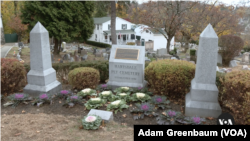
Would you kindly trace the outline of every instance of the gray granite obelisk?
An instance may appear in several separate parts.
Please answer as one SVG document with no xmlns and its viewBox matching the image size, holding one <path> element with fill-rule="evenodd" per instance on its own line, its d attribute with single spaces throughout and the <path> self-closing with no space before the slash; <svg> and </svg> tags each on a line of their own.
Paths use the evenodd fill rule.
<svg viewBox="0 0 250 141">
<path fill-rule="evenodd" d="M 220 106 L 218 102 L 218 89 L 216 85 L 215 86 L 216 78 L 217 55 L 218 49 L 218 37 L 212 26 L 209 24 L 201 34 L 200 33 L 199 45 L 195 75 L 195 77 L 191 82 L 191 88 L 190 93 L 186 94 L 185 103 L 185 115 L 188 116 L 213 117 L 218 118 L 222 111 Z"/>
<path fill-rule="evenodd" d="M 51 58 L 50 47 L 49 38 L 49 34 L 48 32 L 40 22 L 37 22 L 37 23 L 31 31 L 30 34 L 30 68 L 31 68 L 27 75 L 28 81 L 28 83 L 24 89 L 24 93 L 30 94 L 35 96 L 44 93 L 50 94 L 54 94 L 61 90 L 62 87 L 60 82 L 57 81 L 56 76 L 56 72 L 52 67 Z"/>
</svg>

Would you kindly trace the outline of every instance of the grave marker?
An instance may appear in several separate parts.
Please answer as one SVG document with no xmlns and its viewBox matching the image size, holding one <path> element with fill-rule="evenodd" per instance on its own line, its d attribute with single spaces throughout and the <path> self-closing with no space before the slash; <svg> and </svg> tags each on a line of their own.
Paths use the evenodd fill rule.
<svg viewBox="0 0 250 141">
<path fill-rule="evenodd" d="M 218 37 L 211 25 L 209 24 L 204 30 L 201 34 L 199 40 L 199 48 L 197 58 L 197 62 L 196 66 L 195 77 L 191 82 L 191 88 L 190 93 L 186 94 L 185 103 L 185 115 L 188 116 L 212 117 L 216 118 L 220 115 L 222 111 L 220 106 L 218 102 L 218 89 L 216 85 L 215 86 L 216 78 L 216 72 L 218 49 Z"/>
<path fill-rule="evenodd" d="M 145 87 L 147 83 L 144 79 L 145 58 L 145 47 L 143 46 L 138 46 L 118 45 L 112 45 L 111 52 L 109 59 L 109 80 L 107 84 L 113 88 L 122 87 L 133 87 L 131 88 Z M 127 54 L 123 55 L 122 57 L 117 55 L 117 51 L 121 53 L 135 53 L 131 56 Z"/>
<path fill-rule="evenodd" d="M 61 90 L 62 87 L 60 82 L 57 81 L 56 76 L 56 71 L 52 68 L 49 39 L 49 34 L 48 32 L 40 22 L 37 22 L 37 23 L 31 31 L 30 34 L 30 70 L 27 75 L 28 83 L 23 90 L 24 93 L 31 94 L 36 96 L 43 93 L 52 94 L 54 94 Z"/>
</svg>

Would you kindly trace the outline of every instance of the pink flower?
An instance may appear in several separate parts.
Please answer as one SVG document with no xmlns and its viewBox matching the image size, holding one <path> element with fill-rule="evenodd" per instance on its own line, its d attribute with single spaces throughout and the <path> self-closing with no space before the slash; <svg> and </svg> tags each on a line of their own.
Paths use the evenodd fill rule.
<svg viewBox="0 0 250 141">
<path fill-rule="evenodd" d="M 147 104 L 145 104 L 141 106 L 141 109 L 146 111 L 147 109 L 148 111 L 149 107 Z"/>
<path fill-rule="evenodd" d="M 42 94 L 41 96 L 40 94 L 40 99 L 48 99 L 48 98 L 47 94 Z"/>
<path fill-rule="evenodd" d="M 15 94 L 15 99 L 20 99 L 24 98 L 24 94 Z"/>
<path fill-rule="evenodd" d="M 177 114 L 173 111 L 169 111 L 168 114 L 171 118 L 172 117 L 176 115 Z"/>
<path fill-rule="evenodd" d="M 96 120 L 96 117 L 94 116 L 88 116 L 85 120 L 85 121 L 90 122 L 92 122 Z"/>
<path fill-rule="evenodd" d="M 196 124 L 200 123 L 200 117 L 193 117 L 193 122 L 197 123 Z"/>
<path fill-rule="evenodd" d="M 61 94 L 66 95 L 70 92 L 66 90 L 63 90 L 62 89 Z"/>
<path fill-rule="evenodd" d="M 74 99 L 78 99 L 78 96 L 72 96 L 70 97 L 72 101 L 73 98 Z"/>
<path fill-rule="evenodd" d="M 107 84 L 105 84 L 101 85 L 102 88 L 106 88 L 107 86 Z"/>
<path fill-rule="evenodd" d="M 158 103 L 162 102 L 162 99 L 161 98 L 157 98 L 156 100 Z"/>
</svg>

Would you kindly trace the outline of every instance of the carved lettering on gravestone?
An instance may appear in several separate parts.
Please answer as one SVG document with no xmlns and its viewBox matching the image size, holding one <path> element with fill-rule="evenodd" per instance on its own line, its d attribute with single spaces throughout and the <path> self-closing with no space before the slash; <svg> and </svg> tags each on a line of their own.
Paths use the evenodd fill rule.
<svg viewBox="0 0 250 141">
<path fill-rule="evenodd" d="M 139 49 L 131 49 L 117 48 L 116 50 L 115 59 L 123 59 L 134 60 L 138 60 L 139 56 Z"/>
</svg>

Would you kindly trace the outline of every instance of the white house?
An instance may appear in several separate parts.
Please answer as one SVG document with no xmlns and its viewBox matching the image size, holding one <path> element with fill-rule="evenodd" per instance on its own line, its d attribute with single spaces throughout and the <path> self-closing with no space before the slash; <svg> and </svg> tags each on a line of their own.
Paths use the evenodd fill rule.
<svg viewBox="0 0 250 141">
<path fill-rule="evenodd" d="M 90 39 L 88 40 L 100 42 L 111 44 L 112 44 L 111 37 L 111 17 L 102 17 L 100 18 L 94 18 L 95 29 Z M 121 18 L 117 17 L 116 18 L 116 30 L 117 40 L 117 44 L 125 44 L 128 42 L 135 42 L 135 33 L 132 29 L 134 25 L 134 24 Z M 121 38 L 120 36 L 121 34 Z"/>
<path fill-rule="evenodd" d="M 136 36 L 140 36 L 142 41 L 143 38 L 145 42 L 146 41 L 153 41 L 153 50 L 156 51 L 158 49 L 162 48 L 166 48 L 167 44 L 167 39 L 157 30 L 149 27 L 145 25 L 140 25 L 142 26 L 138 26 L 135 28 Z M 174 37 L 173 37 L 170 44 L 170 50 L 173 50 L 174 48 Z M 165 33 L 165 31 L 163 30 L 159 30 L 163 33 Z"/>
</svg>

